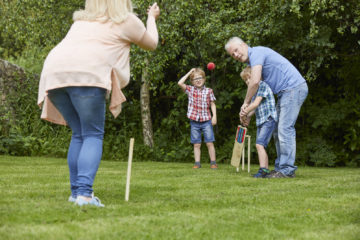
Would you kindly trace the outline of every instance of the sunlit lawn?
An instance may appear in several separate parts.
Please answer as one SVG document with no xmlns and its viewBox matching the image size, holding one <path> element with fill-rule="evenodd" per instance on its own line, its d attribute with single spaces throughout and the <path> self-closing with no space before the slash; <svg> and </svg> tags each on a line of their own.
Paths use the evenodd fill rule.
<svg viewBox="0 0 360 240">
<path fill-rule="evenodd" d="M 200 170 L 191 170 L 192 164 L 184 163 L 134 162 L 132 171 L 130 201 L 124 202 L 127 162 L 102 161 L 94 186 L 95 193 L 107 207 L 100 209 L 93 207 L 78 207 L 66 201 L 69 196 L 68 170 L 65 159 L 48 158 L 0 156 L 0 239 L 328 239 L 360 239 L 360 169 L 350 168 L 319 168 L 299 167 L 296 179 L 255 179 L 249 176 L 247 172 L 236 173 L 234 168 L 221 163 L 218 170 L 212 170 L 205 163 Z M 252 166 L 252 172 L 256 171 L 257 166 Z"/>
</svg>

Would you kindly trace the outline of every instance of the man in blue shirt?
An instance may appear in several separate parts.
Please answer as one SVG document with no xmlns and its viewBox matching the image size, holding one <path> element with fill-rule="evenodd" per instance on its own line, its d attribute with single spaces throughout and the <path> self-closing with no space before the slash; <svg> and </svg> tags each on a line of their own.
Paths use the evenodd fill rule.
<svg viewBox="0 0 360 240">
<path fill-rule="evenodd" d="M 268 176 L 275 178 L 294 177 L 297 167 L 295 166 L 296 146 L 296 137 L 295 124 L 302 105 L 308 94 L 308 88 L 305 80 L 294 66 L 285 58 L 270 48 L 260 46 L 256 47 L 250 47 L 238 37 L 234 37 L 229 40 L 225 46 L 226 51 L 236 60 L 250 65 L 251 69 L 251 76 L 248 87 L 246 96 L 240 112 L 240 116 L 245 116 L 247 112 L 245 109 L 247 108 L 258 89 L 261 78 L 266 82 L 277 96 L 277 102 L 276 107 L 278 115 L 278 122 L 274 132 L 274 136 L 277 154 L 277 158 L 275 161 L 275 170 Z"/>
</svg>

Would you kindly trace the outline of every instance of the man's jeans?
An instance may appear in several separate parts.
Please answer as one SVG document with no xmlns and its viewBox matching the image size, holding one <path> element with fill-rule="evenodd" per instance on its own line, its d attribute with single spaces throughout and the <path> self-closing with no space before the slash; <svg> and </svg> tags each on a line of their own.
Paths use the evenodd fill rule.
<svg viewBox="0 0 360 240">
<path fill-rule="evenodd" d="M 291 175 L 295 172 L 298 167 L 294 165 L 295 163 L 296 149 L 296 135 L 295 124 L 299 114 L 302 105 L 308 94 L 308 87 L 306 82 L 294 88 L 283 91 L 278 94 L 277 102 L 276 106 L 279 119 L 277 126 L 275 129 L 273 134 L 275 142 L 277 154 L 277 158 L 275 161 L 275 170 L 281 172 L 286 175 Z"/>
<path fill-rule="evenodd" d="M 69 126 L 72 130 L 72 136 L 68 152 L 68 163 L 70 174 L 71 193 L 75 199 L 78 195 L 90 197 L 93 191 L 92 187 L 96 173 L 98 169 L 102 155 L 102 149 L 104 132 L 105 112 L 105 98 L 106 90 L 102 88 L 92 87 L 67 87 L 50 90 L 48 96 L 51 101 L 63 116 Z"/>
</svg>

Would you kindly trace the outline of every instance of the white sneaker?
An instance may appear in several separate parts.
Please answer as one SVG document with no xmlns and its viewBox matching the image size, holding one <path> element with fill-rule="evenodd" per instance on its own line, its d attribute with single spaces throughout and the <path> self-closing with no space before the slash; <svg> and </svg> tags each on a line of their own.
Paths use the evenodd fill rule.
<svg viewBox="0 0 360 240">
<path fill-rule="evenodd" d="M 70 202 L 75 202 L 76 201 L 76 197 L 75 199 L 71 194 L 68 200 Z"/>
<path fill-rule="evenodd" d="M 75 202 L 75 204 L 79 206 L 88 205 L 93 205 L 99 207 L 104 207 L 105 205 L 101 203 L 100 199 L 94 196 L 92 197 L 90 201 L 85 200 L 84 197 L 80 196 L 78 196 Z"/>
<path fill-rule="evenodd" d="M 75 202 L 76 200 L 76 198 L 75 198 L 71 195 L 70 194 L 68 201 L 71 202 Z M 91 197 L 94 197 L 94 192 L 92 192 Z"/>
</svg>

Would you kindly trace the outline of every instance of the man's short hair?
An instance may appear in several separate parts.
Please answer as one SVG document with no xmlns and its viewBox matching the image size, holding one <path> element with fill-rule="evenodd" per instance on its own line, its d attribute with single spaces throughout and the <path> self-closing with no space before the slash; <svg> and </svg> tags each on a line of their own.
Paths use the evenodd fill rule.
<svg viewBox="0 0 360 240">
<path fill-rule="evenodd" d="M 240 38 L 235 36 L 235 37 L 230 38 L 226 44 L 225 46 L 225 50 L 228 51 L 228 48 L 229 50 L 231 44 L 236 43 L 240 44 L 245 42 Z"/>
</svg>

